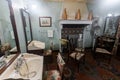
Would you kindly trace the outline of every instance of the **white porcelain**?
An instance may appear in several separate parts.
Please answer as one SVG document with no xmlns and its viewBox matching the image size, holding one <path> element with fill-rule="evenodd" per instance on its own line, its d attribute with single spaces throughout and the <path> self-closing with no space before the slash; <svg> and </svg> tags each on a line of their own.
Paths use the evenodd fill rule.
<svg viewBox="0 0 120 80">
<path fill-rule="evenodd" d="M 12 55 L 8 55 L 6 59 L 5 57 L 5 61 L 8 63 L 16 54 L 10 54 Z"/>
<path fill-rule="evenodd" d="M 6 63 L 8 63 L 15 55 L 16 54 L 11 54 L 13 55 L 10 55 L 6 57 L 2 56 L 3 57 L 0 57 L 1 64 L 0 65 L 0 69 L 6 65 Z"/>
<path fill-rule="evenodd" d="M 24 56 L 23 56 L 25 60 L 26 64 L 24 62 L 20 68 L 19 72 L 18 73 L 15 69 L 15 65 L 18 58 L 22 56 L 21 55 L 11 64 L 9 68 L 7 68 L 7 70 L 0 76 L 0 80 L 11 78 L 17 79 L 20 78 L 34 80 L 42 80 L 43 65 L 43 56 L 34 55 L 34 54 L 23 53 Z M 27 67 L 26 65 L 27 63 Z"/>
<path fill-rule="evenodd" d="M 32 46 L 42 49 L 46 48 L 45 47 L 45 43 L 40 41 L 33 40 L 28 46 L 28 47 Z"/>
</svg>

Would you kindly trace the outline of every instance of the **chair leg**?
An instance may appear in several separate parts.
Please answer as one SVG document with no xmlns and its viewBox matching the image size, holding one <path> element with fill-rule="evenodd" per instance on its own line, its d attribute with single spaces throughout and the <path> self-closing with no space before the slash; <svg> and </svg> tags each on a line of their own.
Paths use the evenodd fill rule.
<svg viewBox="0 0 120 80">
<path fill-rule="evenodd" d="M 85 55 L 83 58 L 83 64 L 85 64 Z"/>
<path fill-rule="evenodd" d="M 46 68 L 47 71 L 48 69 L 48 64 L 45 64 Z"/>
<path fill-rule="evenodd" d="M 78 68 L 78 72 L 79 72 L 80 62 L 79 60 L 77 64 Z"/>
<path fill-rule="evenodd" d="M 109 55 L 108 63 L 111 64 L 112 55 Z"/>
</svg>

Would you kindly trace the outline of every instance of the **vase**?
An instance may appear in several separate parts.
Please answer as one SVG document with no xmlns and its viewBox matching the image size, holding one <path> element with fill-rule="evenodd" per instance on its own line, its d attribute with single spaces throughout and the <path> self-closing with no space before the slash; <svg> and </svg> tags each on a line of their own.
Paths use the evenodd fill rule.
<svg viewBox="0 0 120 80">
<path fill-rule="evenodd" d="M 76 21 L 77 20 L 80 20 L 81 19 L 81 15 L 80 10 L 79 8 L 75 16 Z"/>
<path fill-rule="evenodd" d="M 91 10 L 88 15 L 88 20 L 92 20 L 93 18 L 93 12 Z"/>
<path fill-rule="evenodd" d="M 67 20 L 67 12 L 65 7 L 63 11 L 62 18 L 63 20 Z"/>
</svg>

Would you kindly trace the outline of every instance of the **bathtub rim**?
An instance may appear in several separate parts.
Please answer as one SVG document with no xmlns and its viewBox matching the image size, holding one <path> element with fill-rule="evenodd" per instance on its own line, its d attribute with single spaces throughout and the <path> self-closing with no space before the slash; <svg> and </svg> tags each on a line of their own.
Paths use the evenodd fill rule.
<svg viewBox="0 0 120 80">
<path fill-rule="evenodd" d="M 0 69 L 0 75 L 9 67 L 20 54 L 21 53 L 16 53 L 16 54 L 5 66 Z"/>
</svg>

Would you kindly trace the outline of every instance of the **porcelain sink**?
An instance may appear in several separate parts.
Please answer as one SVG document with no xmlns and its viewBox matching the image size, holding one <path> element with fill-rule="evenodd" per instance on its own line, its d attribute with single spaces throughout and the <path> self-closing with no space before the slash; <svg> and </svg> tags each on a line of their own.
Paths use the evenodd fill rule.
<svg viewBox="0 0 120 80">
<path fill-rule="evenodd" d="M 46 48 L 45 47 L 45 43 L 40 41 L 33 40 L 28 46 L 28 47 L 32 46 L 42 49 Z"/>
</svg>

